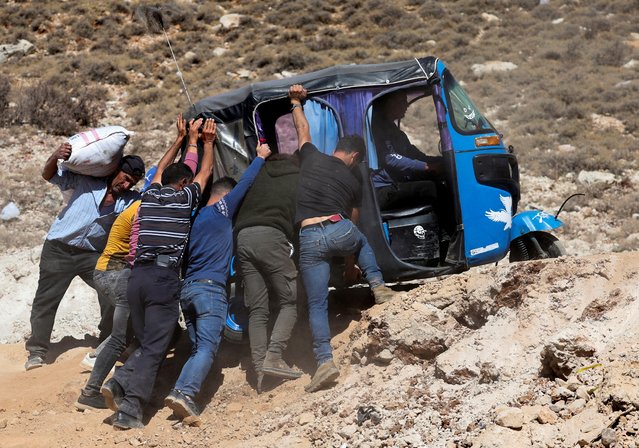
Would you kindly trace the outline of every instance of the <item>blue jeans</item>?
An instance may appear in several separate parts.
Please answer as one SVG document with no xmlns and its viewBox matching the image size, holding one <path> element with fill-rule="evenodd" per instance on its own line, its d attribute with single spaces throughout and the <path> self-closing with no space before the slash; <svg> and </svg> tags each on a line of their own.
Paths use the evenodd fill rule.
<svg viewBox="0 0 639 448">
<path fill-rule="evenodd" d="M 355 254 L 357 258 L 357 263 L 370 286 L 375 287 L 384 284 L 381 272 L 376 262 L 375 256 L 366 238 L 350 220 L 344 220 L 324 226 L 318 225 L 306 226 L 300 230 L 300 250 L 299 265 L 307 295 L 308 303 L 309 322 L 313 339 L 313 348 L 316 360 L 319 365 L 332 359 L 332 350 L 330 344 L 330 330 L 328 318 L 328 286 L 330 274 L 330 259 L 335 256 L 346 256 Z"/>
<path fill-rule="evenodd" d="M 227 295 L 226 289 L 222 285 L 196 282 L 186 282 L 182 288 L 180 302 L 185 319 L 189 337 L 192 343 L 192 350 L 189 358 L 185 364 L 174 387 L 186 395 L 193 397 L 199 392 L 202 384 L 208 374 L 219 346 L 228 308 Z"/>
</svg>

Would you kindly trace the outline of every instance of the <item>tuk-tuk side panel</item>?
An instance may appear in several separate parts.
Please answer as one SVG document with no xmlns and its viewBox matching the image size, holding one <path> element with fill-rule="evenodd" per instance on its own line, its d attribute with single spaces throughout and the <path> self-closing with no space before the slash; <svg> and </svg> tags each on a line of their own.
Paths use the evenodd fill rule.
<svg viewBox="0 0 639 448">
<path fill-rule="evenodd" d="M 510 236 L 510 229 L 512 225 L 512 197 L 508 191 L 480 184 L 476 182 L 473 164 L 473 153 L 455 153 L 462 220 L 464 228 L 466 255 L 469 266 L 474 266 L 497 261 L 503 258 L 509 250 Z"/>
<path fill-rule="evenodd" d="M 485 154 L 508 154 L 502 144 L 491 147 L 477 148 L 475 140 L 478 136 L 497 135 L 493 129 L 462 135 L 452 122 L 450 106 L 450 98 L 447 93 L 444 79 L 445 65 L 440 61 L 438 65 L 438 72 L 443 90 L 442 101 L 446 109 L 445 125 L 450 135 L 454 158 L 454 163 L 461 222 L 464 230 L 464 243 L 467 266 L 475 266 L 501 260 L 509 250 L 510 230 L 512 223 L 512 197 L 508 191 L 482 184 L 477 181 L 473 160 L 476 155 Z"/>
</svg>

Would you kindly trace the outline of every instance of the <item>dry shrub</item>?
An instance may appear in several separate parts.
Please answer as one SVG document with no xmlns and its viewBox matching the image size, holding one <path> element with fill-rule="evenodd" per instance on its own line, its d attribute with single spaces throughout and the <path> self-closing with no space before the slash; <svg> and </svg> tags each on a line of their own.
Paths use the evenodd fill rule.
<svg viewBox="0 0 639 448">
<path fill-rule="evenodd" d="M 110 61 L 92 61 L 94 62 L 89 62 L 83 67 L 83 71 L 92 81 L 99 82 L 103 82 L 111 84 L 128 84 L 128 79 L 124 73 L 122 73 L 118 67 Z"/>
<path fill-rule="evenodd" d="M 142 104 L 150 104 L 161 99 L 162 97 L 162 89 L 155 87 L 146 88 L 138 89 L 133 93 L 130 96 L 127 102 L 129 105 L 134 106 Z"/>
<path fill-rule="evenodd" d="M 609 21 L 602 17 L 595 17 L 590 19 L 583 25 L 586 29 L 584 35 L 585 39 L 591 39 L 595 38 L 598 34 L 610 31 L 611 26 Z"/>
<path fill-rule="evenodd" d="M 63 135 L 70 135 L 76 132 L 81 127 L 95 126 L 97 122 L 104 114 L 104 103 L 106 92 L 101 88 L 83 86 L 70 88 L 66 87 L 64 82 L 57 78 L 49 78 L 23 90 L 18 101 L 16 114 L 19 122 L 31 124 L 54 134 Z"/>
<path fill-rule="evenodd" d="M 403 10 L 394 5 L 382 0 L 370 0 L 367 6 L 370 18 L 375 25 L 382 27 L 391 27 L 395 25 L 397 21 L 401 19 L 404 14 Z"/>
<path fill-rule="evenodd" d="M 244 63 L 251 69 L 260 69 L 269 67 L 276 61 L 276 56 L 274 52 L 270 50 L 266 49 L 260 52 L 254 52 L 248 53 L 245 57 Z"/>
<path fill-rule="evenodd" d="M 625 61 L 626 55 L 628 50 L 626 46 L 623 42 L 619 41 L 615 41 L 615 42 L 603 48 L 596 54 L 595 58 L 595 62 L 601 65 L 614 66 L 621 66 Z"/>
<path fill-rule="evenodd" d="M 5 119 L 7 109 L 9 105 L 9 96 L 11 89 L 9 78 L 0 74 L 0 117 Z"/>
<path fill-rule="evenodd" d="M 82 38 L 89 39 L 93 36 L 94 31 L 92 26 L 88 19 L 84 18 L 81 18 L 75 22 L 71 27 L 77 36 Z"/>
<path fill-rule="evenodd" d="M 418 13 L 423 19 L 435 19 L 435 20 L 443 18 L 447 13 L 445 8 L 440 5 L 438 1 L 432 0 L 427 1 L 419 8 Z"/>
<path fill-rule="evenodd" d="M 296 71 L 301 70 L 310 65 L 316 62 L 318 58 L 304 49 L 303 47 L 289 47 L 282 49 L 282 53 L 277 57 L 275 64 L 275 71 L 281 71 L 285 70 L 292 71 Z"/>
</svg>

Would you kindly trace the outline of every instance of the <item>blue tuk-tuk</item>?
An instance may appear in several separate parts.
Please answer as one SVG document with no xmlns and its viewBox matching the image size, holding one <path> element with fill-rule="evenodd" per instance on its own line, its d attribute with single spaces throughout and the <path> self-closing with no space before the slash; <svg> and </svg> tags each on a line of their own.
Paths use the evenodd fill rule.
<svg viewBox="0 0 639 448">
<path fill-rule="evenodd" d="M 331 154 L 340 136 L 355 134 L 363 137 L 367 145 L 366 159 L 358 166 L 364 180 L 364 193 L 358 226 L 367 237 L 374 250 L 385 280 L 389 282 L 455 273 L 503 259 L 510 252 L 511 261 L 555 257 L 564 254 L 562 246 L 550 232 L 563 224 L 552 215 L 539 210 L 516 212 L 520 196 L 518 164 L 512 148 L 505 148 L 502 136 L 478 109 L 442 61 L 432 56 L 400 62 L 366 65 L 343 65 L 284 79 L 256 83 L 199 101 L 184 115 L 188 118 L 202 116 L 215 119 L 218 125 L 217 153 L 215 175 L 239 178 L 255 155 L 257 141 L 266 141 L 274 152 L 291 153 L 298 149 L 287 93 L 290 84 L 302 84 L 309 92 L 304 108 L 311 130 L 313 143 L 323 152 Z M 374 178 L 385 168 L 384 151 L 376 134 L 376 116 L 384 100 L 400 97 L 405 103 L 405 115 L 393 123 L 427 159 L 442 168 L 421 179 L 397 178 L 392 182 L 398 189 L 406 182 L 424 182 L 436 193 L 434 197 L 422 197 L 418 194 L 399 205 L 381 208 Z"/>
</svg>

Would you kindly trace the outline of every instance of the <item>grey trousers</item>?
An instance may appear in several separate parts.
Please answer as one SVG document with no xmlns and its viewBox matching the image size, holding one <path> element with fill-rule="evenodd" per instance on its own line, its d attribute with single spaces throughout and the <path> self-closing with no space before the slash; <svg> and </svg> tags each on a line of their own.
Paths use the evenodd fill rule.
<svg viewBox="0 0 639 448">
<path fill-rule="evenodd" d="M 80 276 L 85 283 L 94 288 L 93 273 L 100 253 L 96 252 L 81 250 L 59 242 L 46 240 L 43 247 L 40 262 L 40 274 L 38 286 L 33 302 L 31 312 L 31 335 L 25 345 L 28 352 L 32 355 L 45 356 L 49 348 L 50 339 L 58 307 L 74 277 Z M 101 320 L 98 328 L 100 332 L 100 340 L 105 339 L 111 333 L 114 305 L 105 297 L 98 292 L 98 297 L 101 313 Z"/>
<path fill-rule="evenodd" d="M 89 379 L 85 387 L 85 392 L 89 395 L 97 395 L 105 379 L 126 347 L 126 340 L 128 323 L 130 311 L 126 293 L 131 270 L 127 268 L 120 270 L 112 270 L 106 271 L 94 270 L 94 282 L 97 291 L 109 299 L 115 305 L 112 333 L 96 350 L 97 357 Z"/>
<path fill-rule="evenodd" d="M 256 226 L 240 230 L 237 240 L 237 254 L 240 270 L 244 280 L 244 290 L 245 304 L 249 311 L 249 338 L 254 366 L 256 371 L 260 373 L 267 350 L 273 354 L 281 356 L 287 345 L 297 318 L 297 288 L 296 283 L 297 271 L 291 256 L 291 245 L 281 231 L 272 227 Z M 280 310 L 274 325 L 269 343 L 267 333 L 269 318 L 269 296 L 279 304 Z"/>
</svg>

